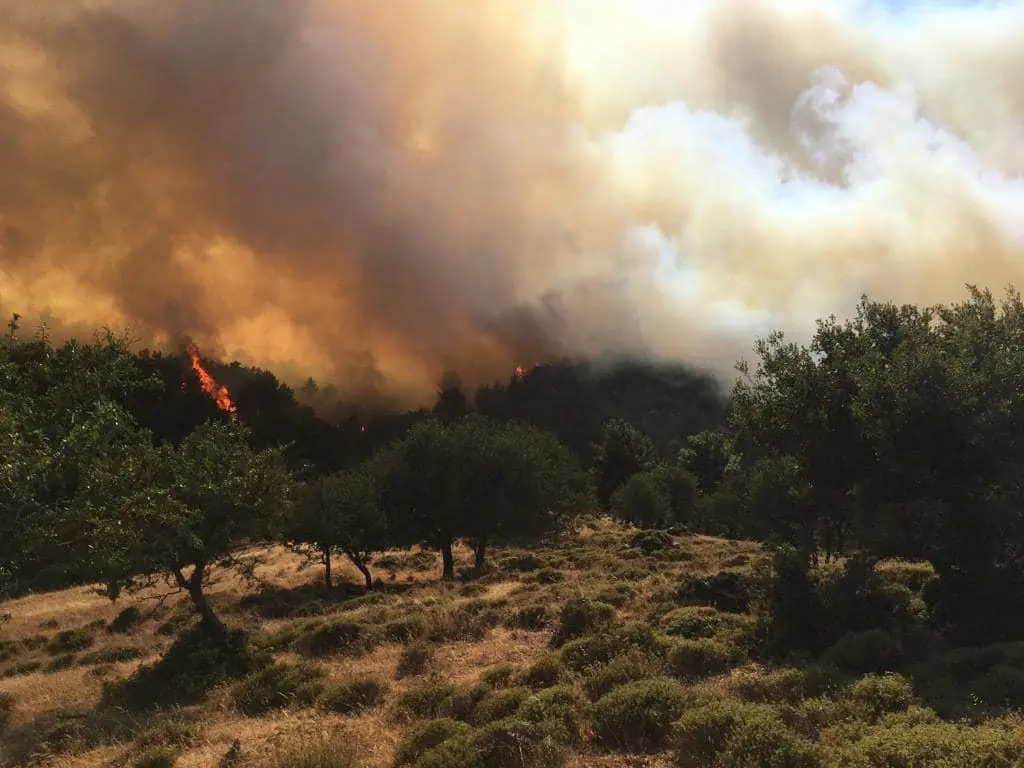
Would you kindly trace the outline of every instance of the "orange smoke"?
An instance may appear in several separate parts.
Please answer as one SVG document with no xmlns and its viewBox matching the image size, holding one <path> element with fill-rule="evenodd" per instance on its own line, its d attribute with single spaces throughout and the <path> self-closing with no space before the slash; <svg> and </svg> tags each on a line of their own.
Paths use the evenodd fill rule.
<svg viewBox="0 0 1024 768">
<path fill-rule="evenodd" d="M 202 365 L 197 348 L 191 342 L 186 350 L 191 359 L 192 368 L 198 376 L 201 388 L 215 401 L 219 409 L 233 415 L 237 413 L 237 408 L 230 396 L 229 390 L 226 386 L 218 384 L 214 378 Z"/>
</svg>

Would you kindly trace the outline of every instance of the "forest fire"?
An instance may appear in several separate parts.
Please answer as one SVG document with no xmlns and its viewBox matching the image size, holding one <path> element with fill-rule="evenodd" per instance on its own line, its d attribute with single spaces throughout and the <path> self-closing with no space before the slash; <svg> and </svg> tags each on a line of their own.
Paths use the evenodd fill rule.
<svg viewBox="0 0 1024 768">
<path fill-rule="evenodd" d="M 234 416 L 237 412 L 237 408 L 230 396 L 229 390 L 226 386 L 218 384 L 214 378 L 204 367 L 201 362 L 198 350 L 193 343 L 189 343 L 186 350 L 191 359 L 191 364 L 199 379 L 201 388 L 212 398 L 221 410 Z"/>
</svg>

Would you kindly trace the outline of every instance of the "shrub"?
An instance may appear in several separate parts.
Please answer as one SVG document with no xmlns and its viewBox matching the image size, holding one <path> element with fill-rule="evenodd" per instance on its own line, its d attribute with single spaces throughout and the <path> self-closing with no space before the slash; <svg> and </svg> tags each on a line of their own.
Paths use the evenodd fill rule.
<svg viewBox="0 0 1024 768">
<path fill-rule="evenodd" d="M 51 655 L 56 655 L 74 653 L 87 649 L 95 642 L 95 635 L 86 628 L 79 628 L 59 632 L 56 637 L 47 644 L 46 651 Z"/>
<path fill-rule="evenodd" d="M 671 535 L 664 531 L 656 530 L 641 530 L 632 536 L 629 541 L 629 546 L 640 550 L 648 555 L 665 550 L 671 549 L 676 545 Z"/>
<path fill-rule="evenodd" d="M 805 695 L 812 697 L 836 695 L 845 685 L 848 678 L 838 668 L 825 664 L 815 664 L 807 667 L 803 670 Z"/>
<path fill-rule="evenodd" d="M 535 603 L 520 607 L 511 612 L 504 622 L 506 627 L 510 629 L 523 629 L 529 631 L 537 631 L 546 627 L 549 622 L 551 613 L 547 605 L 540 603 Z"/>
<path fill-rule="evenodd" d="M 528 689 L 521 687 L 487 692 L 472 709 L 472 722 L 476 725 L 481 725 L 497 721 L 514 715 L 531 693 Z"/>
<path fill-rule="evenodd" d="M 756 702 L 795 704 L 805 697 L 805 676 L 801 670 L 789 668 L 776 670 L 763 674 L 743 673 L 730 682 L 732 686 L 739 696 L 747 701 Z"/>
<path fill-rule="evenodd" d="M 876 720 L 884 714 L 906 710 L 913 704 L 915 699 L 913 689 L 909 681 L 901 675 L 895 674 L 875 675 L 865 675 L 852 685 L 849 692 L 850 698 L 856 712 L 867 719 Z"/>
<path fill-rule="evenodd" d="M 671 523 L 672 512 L 669 496 L 650 472 L 642 472 L 632 476 L 613 493 L 610 500 L 611 511 L 615 518 L 625 523 L 646 529 L 665 526 Z"/>
<path fill-rule="evenodd" d="M 541 657 L 523 672 L 518 679 L 521 684 L 533 689 L 540 689 L 550 687 L 559 683 L 564 673 L 564 668 L 558 655 L 552 653 Z"/>
<path fill-rule="evenodd" d="M 999 664 L 994 666 L 975 683 L 974 692 L 980 701 L 988 706 L 1017 708 L 1024 705 L 1024 670 L 1005 664 Z"/>
<path fill-rule="evenodd" d="M 194 724 L 175 720 L 166 720 L 155 725 L 142 732 L 135 740 L 136 746 L 140 748 L 159 746 L 185 747 L 192 743 L 198 736 L 199 730 Z"/>
<path fill-rule="evenodd" d="M 467 724 L 450 718 L 443 718 L 425 722 L 407 734 L 397 748 L 395 759 L 395 766 L 413 765 L 425 754 L 447 741 L 464 737 L 472 730 Z"/>
<path fill-rule="evenodd" d="M 544 725 L 555 738 L 571 747 L 581 742 L 585 725 L 590 715 L 590 704 L 571 686 L 556 686 L 533 695 L 523 702 L 518 711 L 519 717 L 529 722 Z"/>
<path fill-rule="evenodd" d="M 174 749 L 164 746 L 155 746 L 147 749 L 137 755 L 132 762 L 132 768 L 172 768 L 176 765 L 178 758 L 178 753 Z"/>
<path fill-rule="evenodd" d="M 538 570 L 544 566 L 543 562 L 536 556 L 531 553 L 507 558 L 500 563 L 500 568 L 505 571 L 510 572 L 526 572 Z"/>
<path fill-rule="evenodd" d="M 32 661 L 19 664 L 9 668 L 0 675 L 0 679 L 5 679 L 24 675 L 31 674 L 42 669 L 42 663 L 38 661 Z"/>
<path fill-rule="evenodd" d="M 606 663 L 620 654 L 626 649 L 626 645 L 619 635 L 611 633 L 602 633 L 579 638 L 566 643 L 560 650 L 561 660 L 565 667 L 573 671 L 580 672 L 596 665 Z"/>
<path fill-rule="evenodd" d="M 606 663 L 589 668 L 583 682 L 584 689 L 589 697 L 595 701 L 616 688 L 628 683 L 660 677 L 664 674 L 664 667 L 647 655 L 634 649 L 616 657 Z"/>
<path fill-rule="evenodd" d="M 665 745 L 673 723 L 683 714 L 689 700 L 686 689 L 677 681 L 666 678 L 660 678 L 630 683 L 616 689 L 599 699 L 594 708 L 593 725 L 595 736 L 600 743 L 608 748 L 634 752 L 657 751 Z"/>
<path fill-rule="evenodd" d="M 574 598 L 565 604 L 559 614 L 559 622 L 551 643 L 556 647 L 563 645 L 570 640 L 609 628 L 615 621 L 615 610 L 613 606 L 583 598 Z"/>
<path fill-rule="evenodd" d="M 504 687 L 511 684 L 516 674 L 516 668 L 510 664 L 500 664 L 491 667 L 485 670 L 481 677 L 481 682 L 486 685 L 496 688 Z"/>
<path fill-rule="evenodd" d="M 181 635 L 158 662 L 138 668 L 131 677 L 113 684 L 104 685 L 100 704 L 135 711 L 195 703 L 202 699 L 210 688 L 225 682 L 242 677 L 267 664 L 267 659 L 253 655 L 248 648 L 247 635 L 242 631 L 234 631 L 222 642 L 213 642 L 199 630 L 195 629 Z"/>
<path fill-rule="evenodd" d="M 46 663 L 43 669 L 46 672 L 54 672 L 67 669 L 73 666 L 76 660 L 76 655 L 72 653 L 66 653 L 55 658 Z"/>
<path fill-rule="evenodd" d="M 136 606 L 128 606 L 123 610 L 111 621 L 107 627 L 107 631 L 113 633 L 125 633 L 142 620 L 142 613 Z"/>
<path fill-rule="evenodd" d="M 400 679 L 406 677 L 419 675 L 425 672 L 434 654 L 434 646 L 425 642 L 418 642 L 405 647 L 400 654 L 396 670 L 396 676 Z"/>
<path fill-rule="evenodd" d="M 322 668 L 308 664 L 279 664 L 275 663 L 251 675 L 239 683 L 235 688 L 232 695 L 235 708 L 243 714 L 252 717 L 259 716 L 276 709 L 292 706 L 310 706 L 324 689 L 325 672 Z"/>
<path fill-rule="evenodd" d="M 722 614 L 717 609 L 705 606 L 690 606 L 673 610 L 662 617 L 660 621 L 661 628 L 669 635 L 690 639 L 702 639 L 715 637 L 723 623 Z"/>
<path fill-rule="evenodd" d="M 750 605 L 753 592 L 753 585 L 749 576 L 735 571 L 722 571 L 709 577 L 692 579 L 681 586 L 677 598 L 681 604 L 710 606 L 722 611 L 734 613 L 745 613 Z"/>
<path fill-rule="evenodd" d="M 372 677 L 360 677 L 344 683 L 328 687 L 317 699 L 317 705 L 320 710 L 346 715 L 354 715 L 374 708 L 381 705 L 389 689 L 388 685 L 384 682 Z"/>
<path fill-rule="evenodd" d="M 769 707 L 726 700 L 716 700 L 686 710 L 673 728 L 672 740 L 678 766 L 682 768 L 710 768 L 715 765 L 719 755 L 724 751 L 738 723 L 759 713 L 769 717 L 778 715 Z"/>
<path fill-rule="evenodd" d="M 671 650 L 668 662 L 673 674 L 683 680 L 694 681 L 721 674 L 727 671 L 739 660 L 737 652 L 729 647 L 714 640 L 684 640 L 679 641 Z"/>
<path fill-rule="evenodd" d="M 900 639 L 884 629 L 872 629 L 867 631 L 846 634 L 822 655 L 823 661 L 842 670 L 855 673 L 881 673 L 897 669 L 905 659 L 906 655 Z"/>
<path fill-rule="evenodd" d="M 472 602 L 459 606 L 446 605 L 433 610 L 428 619 L 428 628 L 425 636 L 429 641 L 437 643 L 468 641 L 476 642 L 484 639 L 490 629 L 500 624 L 504 617 L 498 606 L 486 601 L 481 601 L 476 604 Z"/>
<path fill-rule="evenodd" d="M 357 658 L 370 652 L 376 647 L 377 638 L 371 628 L 357 622 L 345 620 L 336 620 L 325 624 L 313 626 L 308 632 L 297 639 L 294 644 L 297 651 L 311 657 L 343 656 Z"/>
<path fill-rule="evenodd" d="M 412 717 L 425 718 L 436 718 L 450 715 L 450 700 L 460 690 L 455 686 L 440 680 L 427 680 L 419 685 L 404 692 L 399 698 L 397 704 L 397 710 Z"/>
<path fill-rule="evenodd" d="M 419 614 L 411 614 L 388 622 L 382 627 L 382 636 L 385 641 L 400 643 L 408 643 L 424 636 L 428 630 L 426 618 Z"/>
<path fill-rule="evenodd" d="M 786 727 L 777 714 L 760 711 L 739 719 L 719 760 L 723 766 L 755 766 L 766 768 L 818 768 L 822 763 L 813 745 Z"/>
<path fill-rule="evenodd" d="M 9 726 L 13 719 L 13 712 L 16 699 L 13 693 L 7 692 L 0 692 L 0 733 Z"/>
<path fill-rule="evenodd" d="M 88 652 L 79 657 L 78 663 L 81 665 L 95 665 L 122 662 L 133 660 L 141 657 L 143 653 L 140 649 L 128 646 L 115 646 Z"/>
<path fill-rule="evenodd" d="M 636 598 L 637 592 L 633 586 L 623 583 L 618 583 L 601 588 L 594 596 L 595 600 L 620 608 Z"/>
<path fill-rule="evenodd" d="M 508 718 L 488 725 L 463 737 L 450 739 L 424 754 L 416 764 L 418 768 L 560 768 L 565 764 L 566 756 L 564 749 L 539 726 L 516 718 Z"/>
</svg>

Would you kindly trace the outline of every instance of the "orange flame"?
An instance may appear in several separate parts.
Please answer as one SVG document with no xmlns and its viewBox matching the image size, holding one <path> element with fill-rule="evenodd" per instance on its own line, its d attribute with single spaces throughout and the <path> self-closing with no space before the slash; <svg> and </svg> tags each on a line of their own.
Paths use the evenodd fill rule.
<svg viewBox="0 0 1024 768">
<path fill-rule="evenodd" d="M 202 365 L 197 348 L 191 342 L 186 349 L 191 359 L 192 368 L 198 376 L 201 388 L 211 397 L 222 411 L 235 415 L 238 409 L 230 397 L 229 389 L 225 386 L 218 384 L 214 378 Z"/>
<path fill-rule="evenodd" d="M 526 374 L 526 369 L 522 366 L 517 366 L 514 370 L 514 376 L 517 378 L 523 378 Z"/>
</svg>

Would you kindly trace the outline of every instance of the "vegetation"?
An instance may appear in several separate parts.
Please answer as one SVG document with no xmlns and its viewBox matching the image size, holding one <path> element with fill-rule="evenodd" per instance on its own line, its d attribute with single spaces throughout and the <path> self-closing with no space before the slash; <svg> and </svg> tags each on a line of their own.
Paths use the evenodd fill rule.
<svg viewBox="0 0 1024 768">
<path fill-rule="evenodd" d="M 266 372 L 208 363 L 237 399 L 237 412 L 223 411 L 199 389 L 189 359 L 132 350 L 128 341 L 107 332 L 90 343 L 22 339 L 15 318 L 0 345 L 0 766 L 44 764 L 77 755 L 76 764 L 169 765 L 181 763 L 251 765 L 556 766 L 645 754 L 677 766 L 977 766 L 1024 764 L 1024 618 L 1012 607 L 1024 597 L 1024 499 L 1020 488 L 1024 301 L 972 289 L 963 303 L 926 308 L 862 301 L 851 321 L 823 320 L 806 346 L 773 334 L 760 342 L 727 401 L 694 374 L 649 365 L 552 363 L 473 393 L 446 375 L 433 408 L 404 414 L 349 414 L 331 421 L 299 403 L 315 390 L 294 393 Z"/>
</svg>

